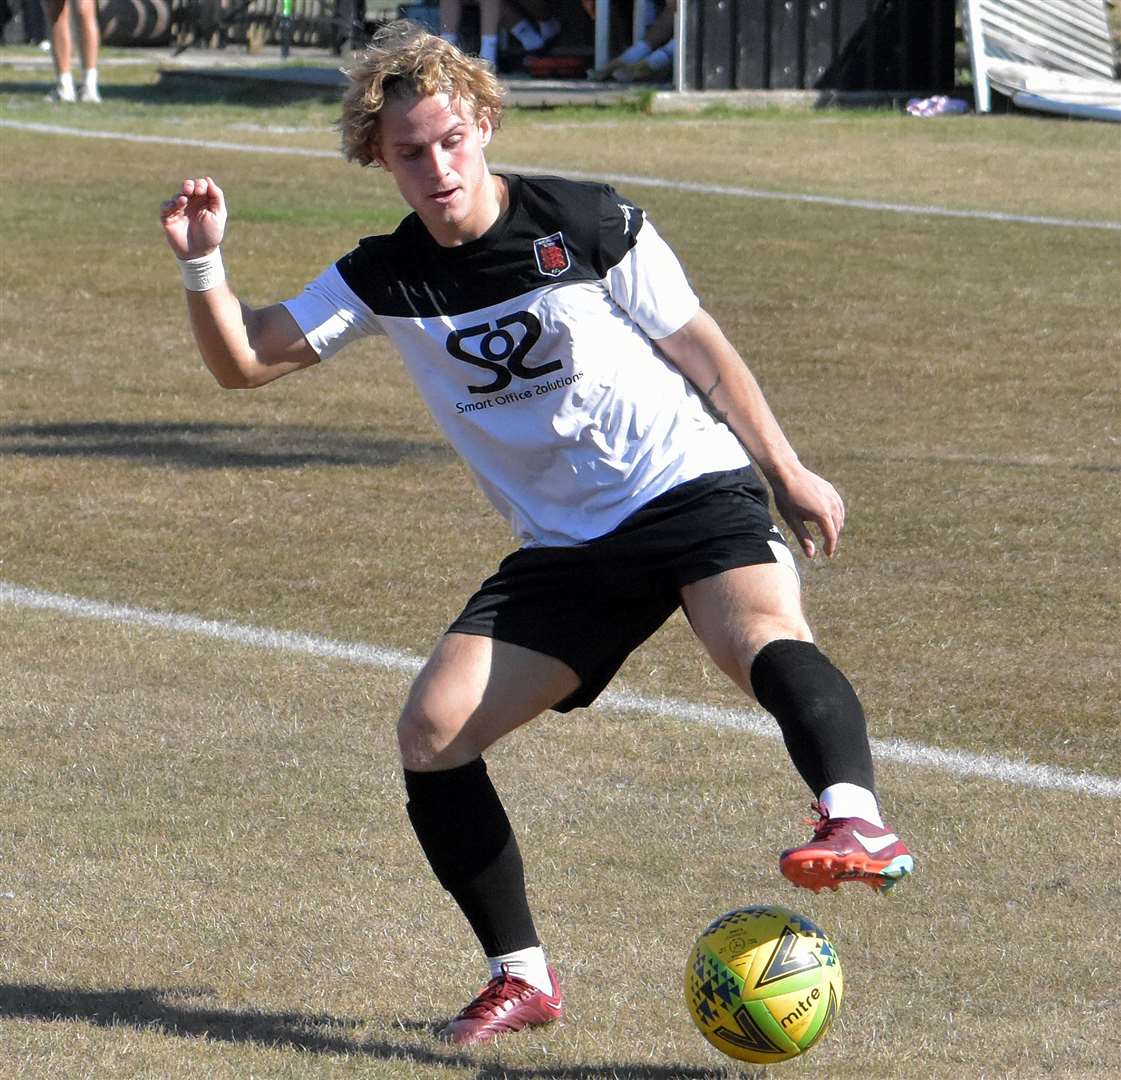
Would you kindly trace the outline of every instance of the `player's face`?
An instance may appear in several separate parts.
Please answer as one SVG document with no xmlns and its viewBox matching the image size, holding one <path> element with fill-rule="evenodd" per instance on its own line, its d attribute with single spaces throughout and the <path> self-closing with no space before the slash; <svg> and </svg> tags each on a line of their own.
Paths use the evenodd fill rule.
<svg viewBox="0 0 1121 1080">
<path fill-rule="evenodd" d="M 438 243 L 452 247 L 480 237 L 497 219 L 500 209 L 501 190 L 487 168 L 483 152 L 493 132 L 487 117 L 476 119 L 467 106 L 442 94 L 390 100 L 382 109 L 377 161 L 392 175 L 404 200 L 414 209 Z"/>
</svg>

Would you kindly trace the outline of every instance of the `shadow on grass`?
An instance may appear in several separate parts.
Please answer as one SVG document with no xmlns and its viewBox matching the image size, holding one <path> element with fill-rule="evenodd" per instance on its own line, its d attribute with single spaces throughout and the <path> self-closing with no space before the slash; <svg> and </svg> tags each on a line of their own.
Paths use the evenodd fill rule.
<svg viewBox="0 0 1121 1080">
<path fill-rule="evenodd" d="M 308 1053 L 362 1055 L 389 1061 L 393 1060 L 474 1071 L 477 1080 L 725 1080 L 731 1076 L 726 1070 L 668 1065 L 608 1064 L 525 1067 L 484 1064 L 464 1052 L 404 1041 L 350 1039 L 340 1032 L 362 1026 L 367 1021 L 321 1014 L 292 1012 L 275 1013 L 194 1007 L 189 1000 L 214 994 L 205 988 L 164 988 L 151 987 L 96 990 L 73 987 L 0 984 L 0 1019 L 83 1022 L 104 1027 L 130 1025 L 147 1032 L 158 1031 L 166 1035 L 259 1045 L 275 1049 L 291 1049 Z M 403 1029 L 433 1032 L 433 1025 L 407 1022 Z"/>
<path fill-rule="evenodd" d="M 451 459 L 452 453 L 443 442 L 412 442 L 396 439 L 377 439 L 333 429 L 293 426 L 247 426 L 224 423 L 79 421 L 73 422 L 12 424 L 0 426 L 0 455 L 42 458 L 114 458 L 147 464 L 168 465 L 188 469 L 239 468 L 277 469 L 321 465 L 344 466 L 390 466 L 432 457 Z"/>
</svg>

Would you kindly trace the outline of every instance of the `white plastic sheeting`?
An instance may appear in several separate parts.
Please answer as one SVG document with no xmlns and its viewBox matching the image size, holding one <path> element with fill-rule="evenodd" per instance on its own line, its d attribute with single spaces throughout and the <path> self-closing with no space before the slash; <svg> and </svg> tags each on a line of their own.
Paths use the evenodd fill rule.
<svg viewBox="0 0 1121 1080">
<path fill-rule="evenodd" d="M 978 112 L 990 111 L 990 84 L 1024 107 L 1121 120 L 1121 85 L 1116 78 L 1115 58 L 1103 0 L 963 0 L 966 32 L 969 38 Z"/>
</svg>

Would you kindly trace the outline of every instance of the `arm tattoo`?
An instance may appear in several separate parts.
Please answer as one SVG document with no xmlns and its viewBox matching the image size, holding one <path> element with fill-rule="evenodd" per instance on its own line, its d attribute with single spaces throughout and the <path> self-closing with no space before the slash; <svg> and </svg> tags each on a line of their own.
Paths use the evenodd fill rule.
<svg viewBox="0 0 1121 1080">
<path fill-rule="evenodd" d="M 714 394 L 721 382 L 721 377 L 718 375 L 710 388 L 703 395 L 710 412 L 714 418 L 727 425 L 728 424 L 727 413 L 719 409 L 716 405 L 713 399 Z"/>
</svg>

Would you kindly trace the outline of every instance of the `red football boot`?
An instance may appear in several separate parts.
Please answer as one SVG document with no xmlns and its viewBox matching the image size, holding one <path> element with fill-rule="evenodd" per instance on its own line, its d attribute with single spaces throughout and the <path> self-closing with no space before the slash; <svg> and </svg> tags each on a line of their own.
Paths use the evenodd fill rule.
<svg viewBox="0 0 1121 1080">
<path fill-rule="evenodd" d="M 546 993 L 517 976 L 508 973 L 504 966 L 502 974 L 491 979 L 468 1005 L 441 1030 L 440 1037 L 457 1045 L 469 1046 L 483 1044 L 498 1036 L 549 1023 L 562 1017 L 564 1013 L 564 1003 L 553 968 L 548 969 L 552 993 Z"/>
<path fill-rule="evenodd" d="M 913 872 L 913 858 L 896 834 L 887 828 L 854 817 L 830 818 L 824 808 L 815 802 L 811 806 L 820 816 L 814 823 L 814 838 L 804 845 L 784 851 L 780 857 L 780 870 L 795 885 L 817 892 L 825 887 L 836 891 L 842 883 L 853 881 L 863 882 L 877 891 L 885 892 Z"/>
</svg>

